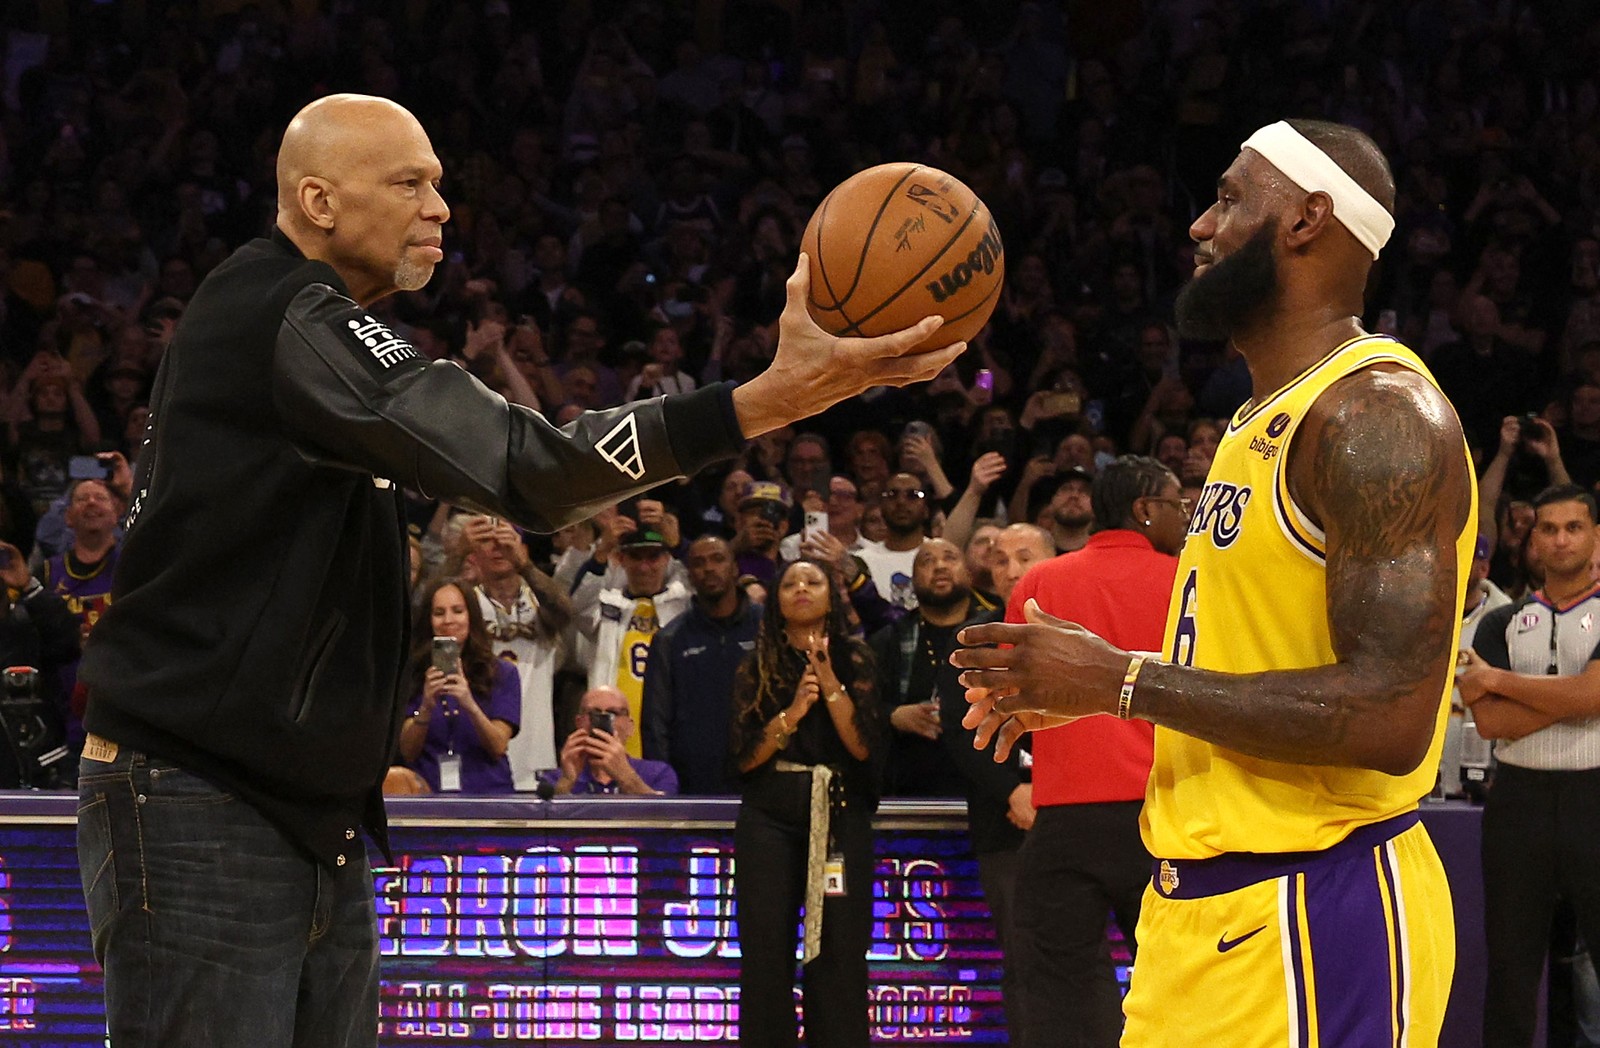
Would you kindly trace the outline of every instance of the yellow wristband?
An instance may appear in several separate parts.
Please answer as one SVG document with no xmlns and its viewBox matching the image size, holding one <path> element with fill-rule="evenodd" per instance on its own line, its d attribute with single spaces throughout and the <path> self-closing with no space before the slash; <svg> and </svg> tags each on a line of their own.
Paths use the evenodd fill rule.
<svg viewBox="0 0 1600 1048">
<path fill-rule="evenodd" d="M 1136 682 L 1145 659 L 1142 655 L 1133 655 L 1130 659 L 1120 688 L 1117 711 L 1118 718 L 1125 720 L 1131 718 L 1131 703 Z"/>
</svg>

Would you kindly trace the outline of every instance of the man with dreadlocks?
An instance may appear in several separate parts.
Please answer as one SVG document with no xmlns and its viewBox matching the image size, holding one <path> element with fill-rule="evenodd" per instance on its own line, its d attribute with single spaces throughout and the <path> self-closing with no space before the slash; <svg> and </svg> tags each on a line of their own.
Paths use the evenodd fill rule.
<svg viewBox="0 0 1600 1048">
<path fill-rule="evenodd" d="M 1008 958 L 1018 990 L 1020 1028 L 1012 1029 L 1012 1043 L 1026 1046 L 1059 1044 L 1059 1031 L 1071 1030 L 1081 1048 L 1114 1048 L 1122 1033 L 1122 997 L 1106 942 L 1107 913 L 1112 913 L 1132 954 L 1142 892 L 1150 875 L 1150 856 L 1140 840 L 1139 812 L 1152 761 L 1153 727 L 1143 722 L 1094 716 L 1038 735 L 1034 740 L 1031 800 L 1038 812 L 1015 865 L 1014 941 Z M 1004 618 L 1020 623 L 1030 599 L 1049 614 L 1082 624 L 1121 648 L 1149 652 L 1162 647 L 1169 599 L 1188 520 L 1177 477 L 1152 457 L 1124 456 L 1107 465 L 1091 483 L 1092 534 L 1081 549 L 1030 566 L 1013 587 Z"/>
<path fill-rule="evenodd" d="M 743 662 L 735 682 L 732 757 L 742 779 L 742 800 L 735 831 L 735 887 L 741 944 L 741 1043 L 748 1048 L 790 1048 L 797 1043 L 793 998 L 797 914 L 805 907 L 803 984 L 807 1043 L 812 1048 L 857 1048 L 868 1043 L 866 951 L 870 942 L 873 873 L 871 818 L 877 806 L 882 720 L 870 648 L 850 635 L 843 609 L 847 606 L 823 562 L 803 559 L 782 567 L 771 588 L 754 652 Z"/>
</svg>

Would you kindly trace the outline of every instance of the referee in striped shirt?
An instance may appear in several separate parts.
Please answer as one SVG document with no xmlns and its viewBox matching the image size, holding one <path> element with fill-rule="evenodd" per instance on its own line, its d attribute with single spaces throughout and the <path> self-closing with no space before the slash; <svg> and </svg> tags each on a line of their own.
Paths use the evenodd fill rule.
<svg viewBox="0 0 1600 1048">
<path fill-rule="evenodd" d="M 1527 1048 L 1532 1042 L 1538 1007 L 1537 999 L 1557 897 L 1569 899 L 1586 943 L 1600 946 L 1600 587 L 1589 568 L 1596 544 L 1596 502 L 1587 490 L 1571 484 L 1549 488 L 1534 500 L 1536 516 L 1530 552 L 1544 570 L 1544 585 L 1516 603 L 1490 611 L 1479 624 L 1472 651 L 1464 655 L 1460 679 L 1462 698 L 1472 708 L 1479 733 L 1496 742 L 1497 770 L 1484 812 L 1482 852 L 1488 961 L 1483 1040 L 1485 1048 Z"/>
</svg>

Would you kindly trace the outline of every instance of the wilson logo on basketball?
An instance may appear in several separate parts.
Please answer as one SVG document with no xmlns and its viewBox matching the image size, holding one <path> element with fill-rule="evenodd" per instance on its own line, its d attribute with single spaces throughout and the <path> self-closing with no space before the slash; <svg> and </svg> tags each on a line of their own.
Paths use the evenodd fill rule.
<svg viewBox="0 0 1600 1048">
<path fill-rule="evenodd" d="M 1003 247 L 996 223 L 991 220 L 988 230 L 983 238 L 964 260 L 958 263 L 948 272 L 925 286 L 936 302 L 943 302 L 968 285 L 977 273 L 992 274 L 1003 253 Z"/>
</svg>

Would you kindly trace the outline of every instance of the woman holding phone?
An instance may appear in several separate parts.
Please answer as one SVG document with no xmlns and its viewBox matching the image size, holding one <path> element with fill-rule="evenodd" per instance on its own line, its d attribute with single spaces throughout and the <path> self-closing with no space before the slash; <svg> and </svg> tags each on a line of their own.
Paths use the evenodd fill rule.
<svg viewBox="0 0 1600 1048">
<path fill-rule="evenodd" d="M 515 667 L 494 655 L 477 599 L 469 599 L 470 587 L 459 580 L 448 578 L 434 582 L 422 595 L 413 634 L 416 640 L 410 665 L 415 694 L 400 734 L 400 753 L 405 764 L 420 775 L 434 792 L 510 793 L 514 786 L 506 750 L 520 723 L 521 687 Z"/>
<path fill-rule="evenodd" d="M 793 992 L 797 918 L 808 898 L 803 973 L 807 1043 L 815 1048 L 857 1048 L 868 1043 L 866 951 L 870 940 L 874 870 L 871 819 L 878 802 L 882 723 L 870 648 L 851 637 L 826 565 L 804 558 L 785 565 L 772 585 L 754 651 L 744 660 L 734 682 L 732 756 L 743 781 L 735 834 L 735 882 L 741 949 L 741 1025 L 745 1048 L 796 1045 Z"/>
</svg>

